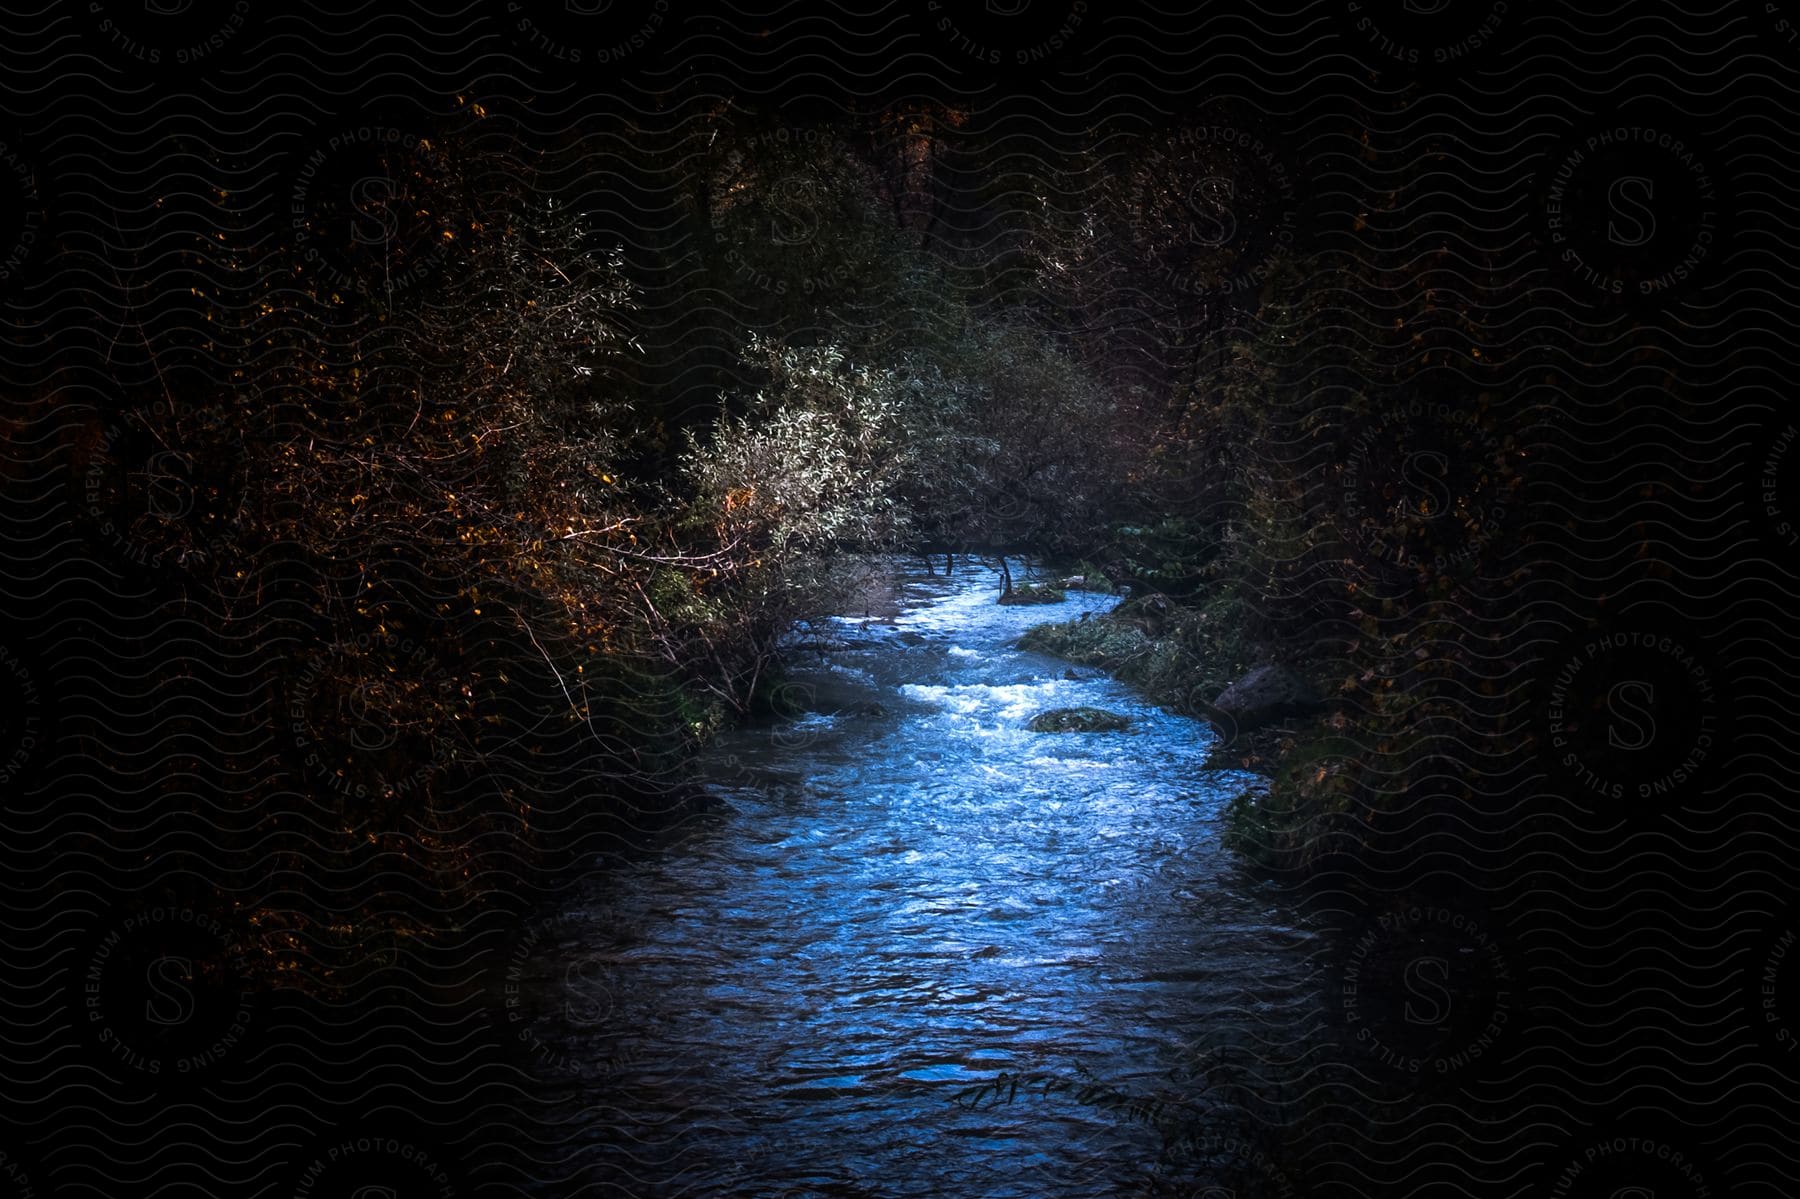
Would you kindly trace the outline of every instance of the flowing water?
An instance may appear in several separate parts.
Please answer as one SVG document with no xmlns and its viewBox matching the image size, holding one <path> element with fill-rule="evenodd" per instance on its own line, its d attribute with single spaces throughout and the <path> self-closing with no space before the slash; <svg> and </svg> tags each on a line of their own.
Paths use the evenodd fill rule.
<svg viewBox="0 0 1800 1199">
<path fill-rule="evenodd" d="M 1257 1026 L 1296 980 L 1308 935 L 1294 928 L 1277 895 L 1240 869 L 1219 843 L 1225 804 L 1257 779 L 1200 768 L 1212 734 L 1202 723 L 1156 710 L 1119 682 L 1013 646 L 1030 625 L 1107 610 L 1112 597 L 1072 594 L 1063 606 L 998 607 L 994 572 L 966 566 L 952 578 L 901 572 L 897 615 L 838 618 L 823 625 L 829 648 L 800 658 L 789 689 L 810 711 L 796 720 L 729 735 L 704 766 L 721 806 L 689 825 L 678 844 L 610 875 L 538 927 L 520 950 L 524 1036 L 543 1073 L 561 1078 L 568 1167 L 556 1185 L 624 1195 L 1092 1196 L 1119 1193 L 1156 1158 L 1157 1132 L 1097 1104 L 1027 1083 L 1010 1102 L 977 1101 L 971 1091 L 1006 1074 L 1153 1093 L 1192 1073 L 1197 1055 Z M 1024 726 L 1041 709 L 1093 704 L 1133 718 L 1123 734 L 1032 734 Z"/>
</svg>

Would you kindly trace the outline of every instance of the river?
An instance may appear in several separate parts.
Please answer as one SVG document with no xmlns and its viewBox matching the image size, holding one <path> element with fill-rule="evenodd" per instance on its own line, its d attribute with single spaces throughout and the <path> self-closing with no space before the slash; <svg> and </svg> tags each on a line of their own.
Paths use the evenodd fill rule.
<svg viewBox="0 0 1800 1199">
<path fill-rule="evenodd" d="M 1061 606 L 997 606 L 994 571 L 966 564 L 951 578 L 908 567 L 898 575 L 896 613 L 835 618 L 808 633 L 828 648 L 798 656 L 787 687 L 810 710 L 795 720 L 733 732 L 710 750 L 701 770 L 720 802 L 661 851 L 606 874 L 537 926 L 518 952 L 523 1036 L 562 1110 L 566 1168 L 555 1185 L 623 1195 L 1045 1197 L 1128 1194 L 1157 1156 L 1157 1131 L 1041 1081 L 1094 1082 L 1135 1094 L 1191 1090 L 1195 1064 L 1214 1048 L 1276 1036 L 1270 1009 L 1301 989 L 1307 942 L 1280 894 L 1241 868 L 1219 844 L 1224 808 L 1254 777 L 1201 769 L 1212 734 L 1204 724 L 1155 709 L 1118 681 L 1013 647 L 1031 624 L 1106 611 L 1113 597 L 1074 593 Z M 1084 704 L 1131 716 L 1123 734 L 1035 734 L 1024 726 L 1037 711 Z M 1008 1103 L 971 1093 L 1004 1075 L 1027 1080 Z"/>
</svg>

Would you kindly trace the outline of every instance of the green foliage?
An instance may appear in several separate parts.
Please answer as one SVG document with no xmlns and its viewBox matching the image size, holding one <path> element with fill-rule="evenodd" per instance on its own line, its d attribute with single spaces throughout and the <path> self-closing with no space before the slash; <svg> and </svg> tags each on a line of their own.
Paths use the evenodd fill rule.
<svg viewBox="0 0 1800 1199">
<path fill-rule="evenodd" d="M 1146 525 L 1124 524 L 1113 526 L 1109 548 L 1122 571 L 1138 586 L 1170 594 L 1192 594 L 1203 577 L 1206 567 L 1218 551 L 1217 535 L 1198 520 L 1176 514 Z"/>
<path fill-rule="evenodd" d="M 900 285 L 911 263 L 907 243 L 879 202 L 879 185 L 874 171 L 839 131 L 829 127 L 769 127 L 728 119 L 701 131 L 683 166 L 695 189 L 692 201 L 698 221 L 699 287 L 730 298 L 748 325 L 781 338 L 825 325 L 831 312 L 865 307 Z"/>
<path fill-rule="evenodd" d="M 848 591 L 861 556 L 898 547 L 907 533 L 906 514 L 894 493 L 915 452 L 903 432 L 910 391 L 899 385 L 893 373 L 855 365 L 835 346 L 791 347 L 753 338 L 748 349 L 765 367 L 767 383 L 758 393 L 734 405 L 740 415 L 721 416 L 705 439 L 691 433 L 680 463 L 682 487 L 670 499 L 680 536 L 695 546 L 695 562 L 704 563 L 703 585 L 714 604 L 710 638 L 732 642 L 754 664 L 746 668 L 753 685 L 774 653 L 777 639 L 793 621 L 826 610 Z"/>
<path fill-rule="evenodd" d="M 963 414 L 963 445 L 970 451 L 956 463 L 962 474 L 958 491 L 967 500 L 960 512 L 964 544 L 1001 548 L 1015 546 L 1052 554 L 1091 544 L 1104 522 L 1106 493 L 1122 471 L 1113 454 L 1117 442 L 1106 434 L 1117 413 L 1105 392 L 1075 361 L 1044 337 L 1021 325 L 974 328 L 955 361 L 964 378 L 972 381 L 972 400 Z"/>
<path fill-rule="evenodd" d="M 1082 559 L 1067 577 L 1071 578 L 1078 577 L 1082 579 L 1081 590 L 1098 594 L 1115 594 L 1117 590 L 1112 580 L 1107 576 L 1099 565 L 1087 559 Z"/>
</svg>

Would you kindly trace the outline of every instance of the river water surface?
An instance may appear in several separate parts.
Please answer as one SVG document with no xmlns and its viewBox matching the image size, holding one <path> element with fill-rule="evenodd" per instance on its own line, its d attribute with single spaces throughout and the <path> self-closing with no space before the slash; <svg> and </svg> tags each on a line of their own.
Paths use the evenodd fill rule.
<svg viewBox="0 0 1800 1199">
<path fill-rule="evenodd" d="M 1013 647 L 1025 628 L 1111 607 L 1112 597 L 1073 594 L 1063 606 L 998 607 L 994 572 L 970 565 L 951 578 L 902 572 L 896 614 L 834 618 L 812 631 L 828 648 L 800 656 L 789 689 L 810 711 L 794 721 L 731 733 L 703 766 L 720 806 L 688 824 L 678 842 L 587 887 L 520 947 L 525 1037 L 562 1104 L 568 1170 L 556 1185 L 624 1195 L 1095 1196 L 1127 1192 L 1156 1156 L 1157 1133 L 1095 1104 L 1025 1086 L 1010 1103 L 972 1102 L 968 1092 L 1000 1077 L 1058 1078 L 1150 1094 L 1170 1087 L 1211 1047 L 1267 1033 L 1271 1009 L 1296 987 L 1307 943 L 1276 893 L 1239 868 L 1219 843 L 1224 806 L 1256 778 L 1201 768 L 1212 734 L 1202 723 L 1157 710 L 1112 679 Z M 1024 725 L 1039 710 L 1089 704 L 1132 716 L 1131 731 L 1111 734 L 1034 734 Z"/>
</svg>

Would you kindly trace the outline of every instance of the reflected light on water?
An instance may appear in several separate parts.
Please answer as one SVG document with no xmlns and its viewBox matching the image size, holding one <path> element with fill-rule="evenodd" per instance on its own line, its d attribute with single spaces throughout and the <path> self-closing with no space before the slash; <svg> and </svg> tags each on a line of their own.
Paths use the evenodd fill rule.
<svg viewBox="0 0 1800 1199">
<path fill-rule="evenodd" d="M 839 649 L 797 667 L 815 708 L 782 728 L 733 732 L 709 754 L 708 777 L 725 803 L 673 849 L 610 877 L 563 916 L 578 931 L 584 910 L 596 913 L 585 945 L 579 931 L 536 967 L 542 1038 L 562 1061 L 603 1063 L 563 1079 L 570 1111 L 590 1120 L 579 1167 L 584 1180 L 614 1178 L 634 1194 L 1029 1196 L 1106 1195 L 1156 1153 L 1154 1132 L 1062 1098 L 972 1106 L 955 1097 L 1001 1076 L 1044 1072 L 1153 1089 L 1191 1061 L 1193 1044 L 1257 1032 L 1257 1009 L 1294 988 L 1295 940 L 1269 937 L 1270 906 L 1217 844 L 1222 807 L 1249 779 L 1200 769 L 1212 734 L 1200 723 L 1156 710 L 1113 679 L 1064 677 L 1067 664 L 1012 648 L 1030 625 L 1110 608 L 1113 597 L 1076 594 L 1057 607 L 998 607 L 994 572 L 970 566 L 951 578 L 906 574 L 895 620 L 835 619 Z M 562 969 L 555 956 L 591 951 L 605 945 L 605 1018 L 594 1022 L 559 1021 L 558 989 L 578 988 L 597 972 Z M 1131 716 L 1126 733 L 1037 734 L 1024 726 L 1040 710 L 1086 704 Z"/>
</svg>

